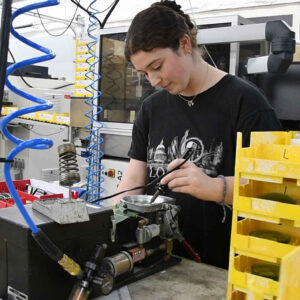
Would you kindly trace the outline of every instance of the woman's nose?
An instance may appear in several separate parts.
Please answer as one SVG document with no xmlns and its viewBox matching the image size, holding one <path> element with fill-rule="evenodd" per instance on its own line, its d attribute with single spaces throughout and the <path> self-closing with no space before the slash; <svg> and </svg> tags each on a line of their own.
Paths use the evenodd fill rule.
<svg viewBox="0 0 300 300">
<path fill-rule="evenodd" d="M 148 79 L 152 87 L 158 86 L 161 80 L 160 77 L 154 74 L 148 74 Z"/>
</svg>

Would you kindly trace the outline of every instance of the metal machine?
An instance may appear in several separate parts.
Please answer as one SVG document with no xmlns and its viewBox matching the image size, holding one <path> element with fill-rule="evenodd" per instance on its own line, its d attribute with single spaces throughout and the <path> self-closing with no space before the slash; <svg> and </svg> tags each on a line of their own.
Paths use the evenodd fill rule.
<svg viewBox="0 0 300 300">
<path fill-rule="evenodd" d="M 32 209 L 31 205 L 27 206 L 27 210 L 36 223 L 51 239 L 60 249 L 80 265 L 82 270 L 76 279 L 69 275 L 54 262 L 45 256 L 32 237 L 26 224 L 15 206 L 10 208 L 0 210 L 0 298 L 7 299 L 68 299 L 87 299 L 90 295 L 107 294 L 112 290 L 178 263 L 181 260 L 172 256 L 173 239 L 178 239 L 196 261 L 201 259 L 186 242 L 179 231 L 177 217 L 180 208 L 174 204 L 174 199 L 162 196 L 158 196 L 154 202 L 150 204 L 151 196 L 136 195 L 124 197 L 120 206 L 113 213 L 112 209 L 91 205 L 87 205 L 90 221 L 70 224 L 57 224 L 47 217 Z"/>
<path fill-rule="evenodd" d="M 15 206 L 0 210 L 0 297 L 7 299 L 66 299 L 79 300 L 88 299 L 91 295 L 108 294 L 114 289 L 144 277 L 178 263 L 181 260 L 172 256 L 173 240 L 177 239 L 196 262 L 200 262 L 200 257 L 187 242 L 181 234 L 178 225 L 178 214 L 181 208 L 175 204 L 175 199 L 161 196 L 165 187 L 159 185 L 155 196 L 141 195 L 126 196 L 121 199 L 121 204 L 113 209 L 88 204 L 83 200 L 72 197 L 71 186 L 80 180 L 75 148 L 74 144 L 63 144 L 58 147 L 59 161 L 60 184 L 70 188 L 69 198 L 61 199 L 52 198 L 35 201 L 25 208 L 40 231 L 30 234 L 31 229 Z M 188 148 L 183 156 L 184 160 L 180 165 L 169 171 L 169 173 L 179 168 L 193 154 L 193 148 Z M 60 264 L 67 272 L 57 265 Z"/>
<path fill-rule="evenodd" d="M 124 197 L 118 211 L 114 211 L 117 224 L 117 241 L 119 238 L 120 251 L 113 255 L 104 257 L 108 249 L 107 245 L 98 245 L 98 253 L 99 258 L 95 259 L 98 268 L 91 270 L 86 264 L 86 273 L 75 285 L 71 299 L 86 299 L 89 293 L 89 289 L 100 290 L 104 294 L 108 294 L 112 289 L 129 283 L 163 269 L 178 263 L 180 259 L 171 256 L 173 245 L 173 239 L 181 237 L 178 227 L 177 216 L 179 210 L 178 206 L 174 205 L 174 199 L 166 197 L 159 197 L 154 203 L 150 203 L 151 196 L 137 195 Z M 94 278 L 90 274 L 92 270 L 95 273 Z M 78 295 L 86 295 L 86 297 L 78 297 Z"/>
</svg>

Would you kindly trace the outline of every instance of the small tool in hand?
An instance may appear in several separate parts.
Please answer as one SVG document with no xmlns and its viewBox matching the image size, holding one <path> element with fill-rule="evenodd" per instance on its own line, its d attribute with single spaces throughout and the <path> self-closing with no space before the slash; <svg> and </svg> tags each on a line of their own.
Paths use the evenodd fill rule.
<svg viewBox="0 0 300 300">
<path fill-rule="evenodd" d="M 165 185 L 159 183 L 158 186 L 158 187 L 152 198 L 151 198 L 149 203 L 151 204 L 155 201 L 158 196 L 165 193 L 167 189 L 167 184 L 163 184 Z"/>
<path fill-rule="evenodd" d="M 180 168 L 191 156 L 194 152 L 194 148 L 192 147 L 188 147 L 182 157 L 185 161 L 174 168 L 166 173 L 161 178 L 161 179 L 168 174 Z M 158 196 L 165 193 L 167 189 L 167 184 L 162 185 L 159 182 L 158 187 L 152 198 L 150 199 L 149 203 L 152 204 Z"/>
</svg>

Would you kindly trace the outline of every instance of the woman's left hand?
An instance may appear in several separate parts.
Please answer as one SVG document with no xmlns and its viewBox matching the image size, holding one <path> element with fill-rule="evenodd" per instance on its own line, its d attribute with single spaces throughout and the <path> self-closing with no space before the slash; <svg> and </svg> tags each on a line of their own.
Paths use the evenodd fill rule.
<svg viewBox="0 0 300 300">
<path fill-rule="evenodd" d="M 161 180 L 161 184 L 167 184 L 169 189 L 175 192 L 188 194 L 194 197 L 205 200 L 214 201 L 219 201 L 222 194 L 222 179 L 218 178 L 213 178 L 207 175 L 198 167 L 193 163 L 188 161 L 179 168 L 179 169 L 174 171 L 167 175 Z M 168 171 L 174 168 L 178 165 L 183 162 L 183 159 L 177 159 L 168 164 Z"/>
</svg>

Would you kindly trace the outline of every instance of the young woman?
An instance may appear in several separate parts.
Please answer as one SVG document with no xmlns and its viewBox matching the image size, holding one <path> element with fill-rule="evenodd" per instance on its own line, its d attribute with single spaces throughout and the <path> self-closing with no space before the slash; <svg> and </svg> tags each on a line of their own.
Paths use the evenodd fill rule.
<svg viewBox="0 0 300 300">
<path fill-rule="evenodd" d="M 127 34 L 125 53 L 127 60 L 131 62 L 137 70 L 145 75 L 153 86 L 162 88 L 144 101 L 133 127 L 131 147 L 129 151 L 130 164 L 118 188 L 120 191 L 145 184 L 179 164 L 188 144 L 193 143 L 194 152 L 190 160 L 179 169 L 164 177 L 160 182 L 169 186 L 168 196 L 174 197 L 182 209 L 179 216 L 179 225 L 184 236 L 200 255 L 203 262 L 227 269 L 230 242 L 231 212 L 226 207 L 226 217 L 224 222 L 224 204 L 232 204 L 236 139 L 237 132 L 242 132 L 244 145 L 249 144 L 250 131 L 276 131 L 282 129 L 272 108 L 258 89 L 246 82 L 209 65 L 203 58 L 196 41 L 197 29 L 188 17 L 174 1 L 162 1 L 153 4 L 136 15 Z M 139 194 L 144 193 L 151 194 L 155 191 L 154 187 L 146 191 L 139 190 L 131 193 Z M 185 252 L 178 247 L 174 252 L 185 256 Z"/>
</svg>

